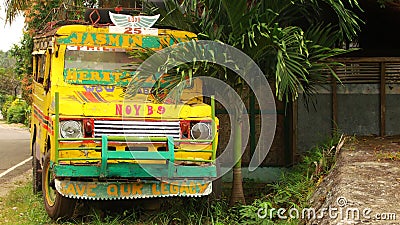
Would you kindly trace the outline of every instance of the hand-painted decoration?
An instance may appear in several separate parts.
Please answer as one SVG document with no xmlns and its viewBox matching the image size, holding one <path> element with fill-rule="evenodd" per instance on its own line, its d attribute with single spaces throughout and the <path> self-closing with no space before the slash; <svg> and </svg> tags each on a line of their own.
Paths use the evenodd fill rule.
<svg viewBox="0 0 400 225">
<path fill-rule="evenodd" d="M 122 14 L 117 14 L 110 12 L 109 11 L 109 15 L 111 20 L 116 26 L 121 27 L 128 28 L 126 27 L 139 28 L 149 28 L 153 26 L 156 22 L 160 16 L 159 14 L 154 16 L 134 16 Z"/>
<path fill-rule="evenodd" d="M 85 85 L 83 86 L 86 92 L 107 92 L 111 93 L 114 92 L 115 88 L 115 86 L 108 86 L 92 85 Z"/>
<path fill-rule="evenodd" d="M 56 38 L 57 44 L 61 44 L 81 46 L 107 46 L 121 48 L 138 48 L 142 47 L 147 48 L 157 48 L 161 47 L 160 42 L 161 41 L 158 37 L 150 36 L 133 35 L 114 33 L 98 33 L 76 32 L 72 32 L 68 36 L 60 37 Z M 168 37 L 165 37 L 165 43 L 173 44 L 174 40 Z"/>
<path fill-rule="evenodd" d="M 137 116 L 150 116 L 154 114 L 162 115 L 166 113 L 166 107 L 162 105 L 156 106 L 151 105 L 131 104 L 116 104 L 115 107 L 115 115 L 123 116 L 122 115 L 128 116 L 132 115 Z"/>
<path fill-rule="evenodd" d="M 113 22 L 115 26 L 110 26 L 109 29 L 110 33 L 118 33 L 131 34 L 144 35 L 157 36 L 158 34 L 158 29 L 156 28 L 151 28 L 158 19 L 160 15 L 152 16 L 133 16 L 122 14 L 116 14 L 109 12 L 110 18 L 112 22 Z"/>
<path fill-rule="evenodd" d="M 86 199 L 121 199 L 128 198 L 126 199 L 156 197 L 177 196 L 199 196 L 211 194 L 212 187 L 212 183 L 199 180 L 193 180 L 181 181 L 183 180 L 168 182 L 155 181 L 135 182 L 131 183 L 115 182 L 94 182 L 64 181 L 56 180 L 55 184 L 57 189 L 62 195 L 75 198 Z"/>
<path fill-rule="evenodd" d="M 64 79 L 67 83 L 74 84 L 80 84 L 93 85 L 97 84 L 106 85 L 126 85 L 129 83 L 130 79 L 134 74 L 134 72 L 124 71 L 116 71 L 96 70 L 74 69 L 64 69 Z"/>
</svg>

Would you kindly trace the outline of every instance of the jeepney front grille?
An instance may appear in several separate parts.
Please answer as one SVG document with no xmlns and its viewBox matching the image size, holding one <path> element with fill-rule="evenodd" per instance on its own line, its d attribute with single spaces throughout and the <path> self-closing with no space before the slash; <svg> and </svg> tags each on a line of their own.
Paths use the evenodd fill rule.
<svg viewBox="0 0 400 225">
<path fill-rule="evenodd" d="M 95 137 L 101 137 L 102 135 L 115 136 L 151 136 L 155 137 L 164 136 L 171 136 L 176 139 L 180 138 L 180 121 L 136 121 L 104 120 L 94 120 L 94 131 Z"/>
</svg>

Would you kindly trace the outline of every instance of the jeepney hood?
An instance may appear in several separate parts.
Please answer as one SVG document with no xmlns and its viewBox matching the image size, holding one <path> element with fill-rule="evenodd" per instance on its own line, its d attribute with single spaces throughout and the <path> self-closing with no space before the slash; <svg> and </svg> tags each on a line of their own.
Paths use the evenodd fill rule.
<svg viewBox="0 0 400 225">
<path fill-rule="evenodd" d="M 200 102 L 188 104 L 157 104 L 150 101 L 147 101 L 144 95 L 139 96 L 133 100 L 125 100 L 121 97 L 117 98 L 114 94 L 107 97 L 107 93 L 103 95 L 98 92 L 72 92 L 60 96 L 59 110 L 60 116 L 67 117 L 113 117 L 136 118 L 160 118 L 164 119 L 185 118 L 203 118 L 211 116 L 211 107 L 208 105 Z"/>
</svg>

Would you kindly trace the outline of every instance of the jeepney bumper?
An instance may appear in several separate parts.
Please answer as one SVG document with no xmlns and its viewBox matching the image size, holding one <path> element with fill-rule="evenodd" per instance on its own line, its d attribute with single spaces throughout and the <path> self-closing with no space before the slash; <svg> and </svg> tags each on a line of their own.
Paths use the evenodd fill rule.
<svg viewBox="0 0 400 225">
<path fill-rule="evenodd" d="M 111 137 L 103 136 L 101 139 L 101 156 L 93 164 L 93 159 L 89 157 L 85 158 L 58 158 L 52 165 L 55 179 L 55 186 L 58 192 L 64 196 L 72 198 L 85 199 L 97 199 L 102 200 L 143 198 L 177 196 L 197 197 L 211 194 L 212 182 L 217 176 L 217 169 L 214 163 L 215 159 L 205 160 L 189 160 L 193 162 L 199 161 L 202 163 L 189 165 L 180 164 L 176 163 L 174 142 L 180 140 L 175 140 L 171 137 L 159 138 L 148 137 L 144 138 L 132 137 L 127 139 L 131 141 L 139 141 L 143 139 L 147 141 L 152 141 L 165 142 L 168 150 L 163 152 L 135 151 L 110 151 L 108 148 L 108 141 L 121 139 L 119 137 Z M 79 161 L 79 164 L 69 163 L 59 163 L 67 161 Z M 138 163 L 139 161 L 152 161 L 155 163 Z M 65 149 L 59 148 L 57 153 Z M 71 151 L 71 147 L 64 150 Z M 193 150 L 196 152 L 205 150 Z M 78 147 L 75 151 L 79 151 Z M 90 163 L 83 163 L 86 161 Z"/>
<path fill-rule="evenodd" d="M 158 180 L 146 180 L 134 182 L 118 182 L 114 181 L 110 182 L 88 182 L 65 180 L 61 180 L 55 179 L 55 187 L 60 194 L 66 197 L 78 199 L 99 200 L 135 199 L 140 198 L 169 197 L 177 196 L 186 197 L 199 197 L 209 195 L 212 191 L 212 185 L 211 181 L 197 180 L 166 180 L 162 181 Z"/>
</svg>

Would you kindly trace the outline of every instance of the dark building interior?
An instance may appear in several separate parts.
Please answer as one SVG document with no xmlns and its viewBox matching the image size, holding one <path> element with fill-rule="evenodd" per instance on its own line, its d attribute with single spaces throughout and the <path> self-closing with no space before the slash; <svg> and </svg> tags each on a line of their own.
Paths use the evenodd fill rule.
<svg viewBox="0 0 400 225">
<path fill-rule="evenodd" d="M 395 57 L 400 56 L 400 37 L 399 39 L 400 31 L 400 1 L 398 2 L 394 1 L 381 4 L 376 0 L 363 0 L 359 1 L 360 5 L 364 12 L 360 14 L 360 18 L 365 22 L 361 27 L 361 32 L 358 41 L 361 50 L 353 53 L 352 55 L 357 56 L 382 57 Z"/>
</svg>

